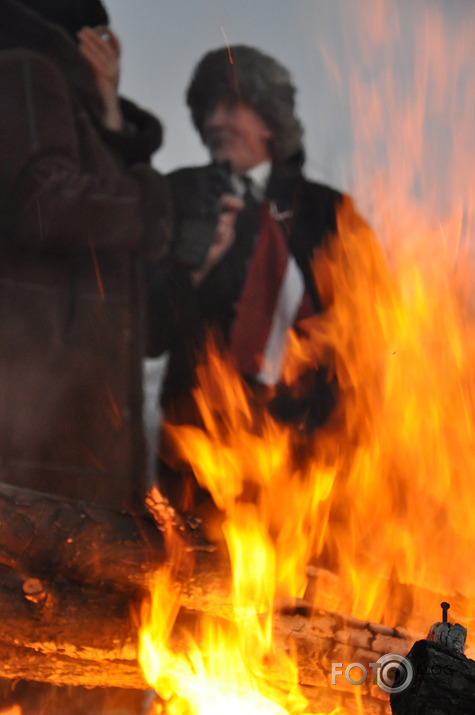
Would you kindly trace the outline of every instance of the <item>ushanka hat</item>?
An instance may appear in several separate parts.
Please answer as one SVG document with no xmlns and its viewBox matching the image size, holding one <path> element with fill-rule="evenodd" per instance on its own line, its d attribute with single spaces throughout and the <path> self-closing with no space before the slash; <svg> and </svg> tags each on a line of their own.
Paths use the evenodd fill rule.
<svg viewBox="0 0 475 715">
<path fill-rule="evenodd" d="M 100 0 L 21 0 L 22 4 L 27 6 L 39 14 L 45 19 L 60 26 L 75 38 L 77 33 L 85 26 L 94 27 L 108 25 L 109 21 L 108 13 Z"/>
</svg>

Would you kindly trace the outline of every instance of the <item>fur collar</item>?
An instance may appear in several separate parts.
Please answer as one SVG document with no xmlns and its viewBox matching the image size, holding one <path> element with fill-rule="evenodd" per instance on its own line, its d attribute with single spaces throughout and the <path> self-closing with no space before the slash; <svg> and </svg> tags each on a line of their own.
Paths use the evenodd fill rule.
<svg viewBox="0 0 475 715">
<path fill-rule="evenodd" d="M 62 28 L 46 21 L 39 15 L 15 0 L 0 0 L 0 54 L 7 50 L 24 49 L 43 55 L 52 61 L 61 71 L 81 103 L 87 110 L 96 124 L 100 125 L 103 112 L 102 100 L 98 92 L 92 71 L 85 59 L 81 55 L 74 42 Z"/>
</svg>

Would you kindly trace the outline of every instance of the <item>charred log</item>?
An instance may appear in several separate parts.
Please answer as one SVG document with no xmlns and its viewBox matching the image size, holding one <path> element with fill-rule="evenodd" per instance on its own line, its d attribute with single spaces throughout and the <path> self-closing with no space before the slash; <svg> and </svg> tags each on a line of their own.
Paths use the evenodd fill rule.
<svg viewBox="0 0 475 715">
<path fill-rule="evenodd" d="M 475 712 L 475 661 L 468 659 L 464 655 L 427 640 L 420 640 L 414 644 L 407 656 L 414 668 L 414 676 L 409 686 L 401 692 L 391 694 L 390 701 L 394 715 L 467 715 Z"/>
</svg>

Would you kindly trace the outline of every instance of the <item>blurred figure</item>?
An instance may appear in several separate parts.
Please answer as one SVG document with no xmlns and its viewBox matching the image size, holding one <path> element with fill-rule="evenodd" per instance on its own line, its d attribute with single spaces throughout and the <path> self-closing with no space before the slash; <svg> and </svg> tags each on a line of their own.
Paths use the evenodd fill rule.
<svg viewBox="0 0 475 715">
<path fill-rule="evenodd" d="M 108 14 L 99 0 L 1 0 L 0 13 L 0 481 L 117 509 L 142 509 L 145 486 L 141 414 L 142 298 L 139 259 L 146 255 L 158 258 L 166 252 L 169 238 L 169 199 L 165 180 L 147 164 L 152 153 L 161 144 L 161 125 L 156 119 L 118 96 L 119 44 L 108 26 Z M 19 683 L 0 682 L 0 707 L 30 715 L 42 712 L 65 715 L 71 712 L 140 714 L 144 704 L 141 692 L 88 691 Z"/>
<path fill-rule="evenodd" d="M 0 193 L 2 205 L 0 215 L 0 331 L 0 451 L 1 479 L 8 483 L 120 508 L 140 506 L 144 491 L 141 415 L 141 303 L 137 268 L 139 254 L 163 255 L 168 241 L 169 204 L 165 180 L 146 163 L 161 141 L 160 122 L 128 102 L 117 98 L 119 46 L 108 26 L 108 15 L 99 0 L 4 0 L 0 6 Z"/>
<path fill-rule="evenodd" d="M 290 391 L 280 381 L 289 328 L 323 308 L 313 277 L 311 264 L 314 250 L 324 247 L 327 237 L 336 231 L 336 209 L 343 196 L 332 188 L 308 181 L 303 174 L 304 155 L 301 124 L 295 113 L 295 90 L 289 72 L 278 61 L 249 46 L 229 46 L 207 53 L 197 65 L 186 95 L 192 118 L 212 161 L 210 166 L 183 168 L 168 176 L 175 208 L 174 237 L 170 257 L 149 267 L 150 353 L 171 352 L 162 397 L 165 420 L 178 424 L 197 421 L 191 391 L 195 383 L 194 367 L 202 354 L 207 334 L 212 333 L 229 351 L 236 366 L 252 388 L 258 402 L 263 403 L 281 420 L 293 422 L 300 429 L 311 431 L 325 422 L 334 406 L 336 386 L 323 367 L 310 373 Z M 162 447 L 161 486 L 181 509 L 192 508 L 188 495 L 194 488 L 192 476 L 176 473 L 168 468 L 174 457 L 166 440 Z"/>
</svg>

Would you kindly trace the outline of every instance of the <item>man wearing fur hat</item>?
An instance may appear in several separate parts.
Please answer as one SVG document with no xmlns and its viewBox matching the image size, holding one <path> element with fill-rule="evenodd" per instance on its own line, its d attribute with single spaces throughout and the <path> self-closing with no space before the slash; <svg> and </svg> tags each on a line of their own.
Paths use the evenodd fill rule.
<svg viewBox="0 0 475 715">
<path fill-rule="evenodd" d="M 336 230 L 336 208 L 342 197 L 334 189 L 305 180 L 303 173 L 302 127 L 294 111 L 295 90 L 289 72 L 273 58 L 249 46 L 231 46 L 208 52 L 196 67 L 186 96 L 194 124 L 213 160 L 210 166 L 179 169 L 168 176 L 175 205 L 175 236 L 171 257 L 150 270 L 150 303 L 152 351 L 170 350 L 169 368 L 164 383 L 162 401 L 166 419 L 176 423 L 194 419 L 191 392 L 194 382 L 194 365 L 210 330 L 222 337 L 239 371 L 260 396 L 266 391 L 274 396 L 269 406 L 280 419 L 294 420 L 309 430 L 325 422 L 334 404 L 334 384 L 329 382 L 323 368 L 306 377 L 304 394 L 291 394 L 278 382 L 290 326 L 323 308 L 312 275 L 311 260 L 314 249 L 322 246 L 326 236 Z M 163 486 L 177 503 L 186 490 L 181 479 L 161 467 Z M 168 445 L 161 446 L 166 460 Z"/>
<path fill-rule="evenodd" d="M 147 164 L 151 154 L 161 143 L 161 123 L 129 102 L 117 99 L 118 44 L 108 27 L 107 12 L 99 0 L 1 0 L 0 15 L 0 480 L 16 485 L 121 508 L 143 503 L 144 481 L 142 465 L 140 299 L 137 267 L 140 253 L 148 250 L 162 256 L 167 245 L 168 193 L 165 180 Z"/>
</svg>

